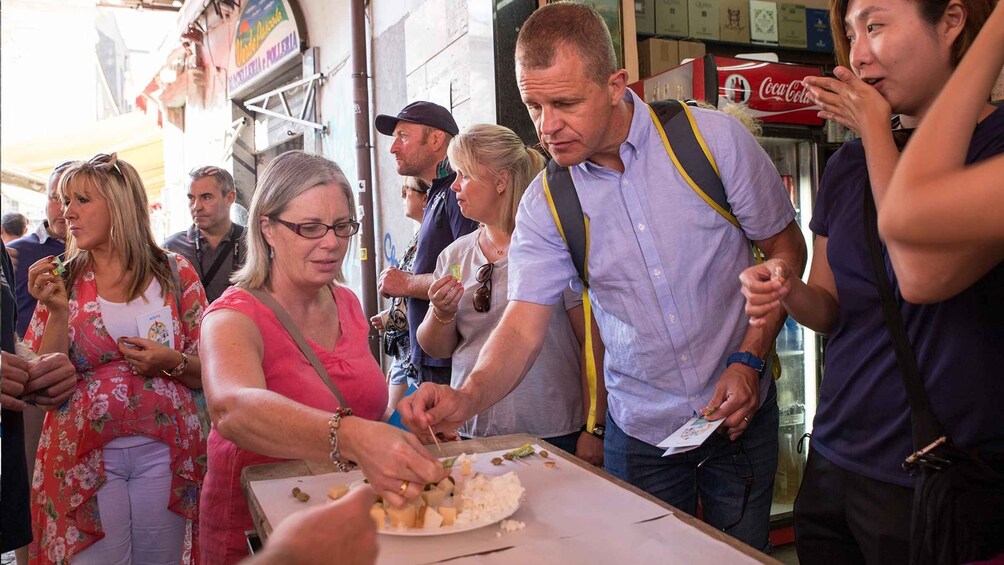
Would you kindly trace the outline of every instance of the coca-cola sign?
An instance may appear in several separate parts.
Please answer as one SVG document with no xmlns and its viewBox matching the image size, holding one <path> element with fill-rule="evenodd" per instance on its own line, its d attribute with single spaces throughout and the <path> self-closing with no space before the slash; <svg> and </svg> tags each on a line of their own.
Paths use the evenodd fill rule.
<svg viewBox="0 0 1004 565">
<path fill-rule="evenodd" d="M 746 105 L 755 117 L 766 122 L 792 123 L 821 126 L 824 121 L 817 116 L 819 108 L 814 105 L 801 81 L 807 76 L 822 76 L 820 69 L 808 66 L 783 64 L 714 57 L 718 72 L 719 104 L 723 101 Z"/>
</svg>

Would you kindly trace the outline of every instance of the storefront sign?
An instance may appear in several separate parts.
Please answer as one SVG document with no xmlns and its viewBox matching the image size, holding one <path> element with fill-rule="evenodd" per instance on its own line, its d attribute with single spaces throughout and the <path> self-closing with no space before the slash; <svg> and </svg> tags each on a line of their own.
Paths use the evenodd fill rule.
<svg viewBox="0 0 1004 565">
<path fill-rule="evenodd" d="M 274 71 L 282 67 L 284 63 L 298 56 L 301 51 L 301 36 L 288 0 L 247 0 L 237 22 L 235 37 L 230 53 L 228 72 L 228 91 L 231 98 L 238 96 L 264 80 Z"/>
<path fill-rule="evenodd" d="M 720 106 L 723 100 L 747 106 L 754 117 L 766 122 L 792 123 L 819 126 L 824 122 L 817 115 L 820 108 L 814 104 L 801 80 L 808 76 L 822 76 L 820 69 L 808 66 L 768 63 L 716 57 L 719 90 L 718 97 Z"/>
</svg>

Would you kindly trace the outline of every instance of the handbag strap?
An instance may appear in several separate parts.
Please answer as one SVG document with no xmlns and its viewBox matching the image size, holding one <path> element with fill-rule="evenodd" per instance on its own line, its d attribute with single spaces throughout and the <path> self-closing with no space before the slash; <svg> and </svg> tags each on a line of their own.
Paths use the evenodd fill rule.
<svg viewBox="0 0 1004 565">
<path fill-rule="evenodd" d="M 181 283 L 178 263 L 176 254 L 169 252 L 167 254 L 172 274 L 172 279 L 174 283 L 174 287 L 173 296 L 177 307 L 177 311 L 179 320 L 183 318 L 182 295 Z"/>
<path fill-rule="evenodd" d="M 336 397 L 341 407 L 346 409 L 350 408 L 316 355 L 296 326 L 288 312 L 269 294 L 262 289 L 253 289 L 248 292 L 266 306 L 271 309 L 286 330 L 299 347 L 303 354 L 313 367 L 321 379 Z"/>
<path fill-rule="evenodd" d="M 237 270 L 241 265 L 241 261 L 239 255 L 240 248 L 238 244 L 239 239 L 243 233 L 244 228 L 240 225 L 235 223 L 232 228 L 229 240 L 222 243 L 218 250 L 216 259 L 209 269 L 204 275 L 200 275 L 200 279 L 204 287 L 211 283 L 221 267 L 224 260 L 233 252 L 232 270 Z"/>
<path fill-rule="evenodd" d="M 914 445 L 916 450 L 920 450 L 943 435 L 941 426 L 931 410 L 929 399 L 923 384 L 913 348 L 909 339 L 887 270 L 878 232 L 876 209 L 870 186 L 864 190 L 864 226 L 871 263 L 880 295 L 882 310 L 886 325 L 891 335 L 895 352 L 910 406 Z"/>
</svg>

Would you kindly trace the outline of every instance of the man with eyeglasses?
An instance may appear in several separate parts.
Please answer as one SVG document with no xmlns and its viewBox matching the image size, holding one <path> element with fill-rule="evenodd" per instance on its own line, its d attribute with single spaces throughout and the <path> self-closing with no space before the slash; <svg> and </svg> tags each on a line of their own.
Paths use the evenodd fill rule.
<svg viewBox="0 0 1004 565">
<path fill-rule="evenodd" d="M 454 119 L 446 108 L 430 102 L 418 101 L 403 108 L 396 116 L 378 115 L 375 121 L 376 129 L 382 134 L 395 137 L 390 149 L 396 160 L 398 173 L 403 176 L 413 176 L 430 183 L 425 212 L 419 233 L 412 273 L 391 266 L 383 271 L 378 282 L 378 290 L 386 297 L 405 297 L 408 301 L 409 336 L 412 349 L 411 359 L 419 374 L 420 381 L 449 385 L 452 371 L 450 359 L 433 358 L 423 350 L 415 337 L 415 332 L 424 319 L 429 306 L 428 293 L 439 254 L 456 239 L 475 230 L 477 223 L 463 216 L 457 203 L 456 196 L 450 188 L 456 177 L 446 156 L 448 144 L 460 131 Z"/>
<path fill-rule="evenodd" d="M 206 166 L 191 171 L 187 196 L 193 223 L 186 231 L 176 233 L 165 240 L 162 247 L 185 257 L 196 267 L 210 304 L 230 286 L 230 275 L 241 267 L 246 256 L 245 241 L 243 237 L 244 227 L 233 222 L 230 217 L 230 208 L 234 203 L 237 195 L 233 178 L 230 173 L 220 167 Z"/>
</svg>

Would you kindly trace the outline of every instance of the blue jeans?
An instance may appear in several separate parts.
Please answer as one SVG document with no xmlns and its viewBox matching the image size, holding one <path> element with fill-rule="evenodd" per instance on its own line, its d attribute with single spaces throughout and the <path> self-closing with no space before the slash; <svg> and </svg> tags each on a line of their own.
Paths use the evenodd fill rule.
<svg viewBox="0 0 1004 565">
<path fill-rule="evenodd" d="M 697 449 L 667 457 L 661 457 L 665 450 L 628 436 L 608 415 L 604 451 L 605 469 L 612 474 L 689 514 L 696 515 L 698 497 L 701 502 L 704 520 L 709 524 L 761 551 L 769 550 L 769 519 L 774 479 L 777 467 L 779 418 L 775 386 L 771 386 L 764 402 L 741 437 L 733 443 L 725 435 L 715 434 Z"/>
<path fill-rule="evenodd" d="M 389 372 L 389 381 L 391 385 L 398 385 L 405 384 L 416 387 L 420 384 L 419 380 L 418 371 L 411 362 L 409 356 L 405 356 L 395 360 Z"/>
</svg>

